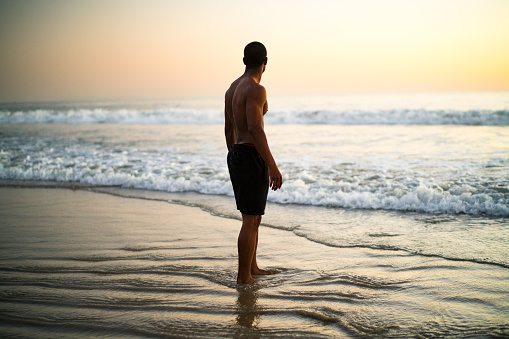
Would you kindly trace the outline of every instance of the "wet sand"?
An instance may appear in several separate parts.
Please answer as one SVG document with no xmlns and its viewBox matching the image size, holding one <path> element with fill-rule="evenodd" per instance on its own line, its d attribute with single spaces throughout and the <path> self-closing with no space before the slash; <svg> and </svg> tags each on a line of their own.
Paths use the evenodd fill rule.
<svg viewBox="0 0 509 339">
<path fill-rule="evenodd" d="M 137 198 L 127 198 L 83 190 L 3 187 L 0 191 L 0 335 L 5 336 L 49 338 L 62 337 L 309 337 L 408 337 L 481 336 L 504 337 L 509 335 L 509 269 L 500 266 L 414 255 L 401 251 L 330 247 L 310 241 L 287 231 L 265 227 L 260 228 L 258 261 L 261 267 L 277 270 L 276 275 L 259 277 L 260 282 L 253 285 L 239 285 L 235 283 L 237 262 L 236 240 L 240 225 L 240 221 L 211 215 L 199 208 Z"/>
</svg>

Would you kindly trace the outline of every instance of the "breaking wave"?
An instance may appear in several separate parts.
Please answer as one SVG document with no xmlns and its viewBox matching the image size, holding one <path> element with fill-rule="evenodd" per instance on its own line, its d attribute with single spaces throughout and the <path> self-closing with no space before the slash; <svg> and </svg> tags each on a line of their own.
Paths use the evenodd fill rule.
<svg viewBox="0 0 509 339">
<path fill-rule="evenodd" d="M 414 109 L 370 110 L 298 110 L 290 109 L 270 111 L 266 118 L 266 124 L 319 124 L 342 125 L 459 125 L 484 126 L 509 126 L 509 110 L 436 110 Z M 0 110 L 0 124 L 48 124 L 52 123 L 71 124 L 95 124 L 99 123 L 120 124 L 223 124 L 224 118 L 221 109 L 160 108 L 156 109 L 103 108 L 90 108 L 52 109 L 45 108 L 31 109 L 6 109 Z"/>
</svg>

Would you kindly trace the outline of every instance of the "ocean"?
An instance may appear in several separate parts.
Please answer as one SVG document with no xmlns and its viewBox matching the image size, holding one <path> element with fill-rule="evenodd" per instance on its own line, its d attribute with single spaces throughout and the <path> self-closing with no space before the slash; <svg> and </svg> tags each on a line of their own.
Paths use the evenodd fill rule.
<svg viewBox="0 0 509 339">
<path fill-rule="evenodd" d="M 398 253 L 411 258 L 431 258 L 455 265 L 473 265 L 509 272 L 509 92 L 479 93 L 353 95 L 310 97 L 269 97 L 269 110 L 264 121 L 268 141 L 284 180 L 281 191 L 270 192 L 262 227 L 304 240 L 311 246 L 317 245 L 332 249 L 356 249 L 378 253 Z M 223 98 L 203 99 L 177 99 L 153 101 L 0 103 L 0 179 L 3 186 L 74 188 L 146 201 L 157 201 L 197 207 L 218 218 L 239 220 L 226 164 L 227 151 L 223 131 Z M 447 328 L 436 335 L 470 333 L 509 335 L 507 288 L 494 313 L 499 320 L 477 333 L 466 324 L 457 333 Z M 4 250 L 0 272 L 12 272 L 14 265 Z M 374 336 L 378 333 L 350 329 L 352 336 Z M 320 272 L 339 281 L 342 274 Z M 509 287 L 507 282 L 499 281 L 500 286 Z"/>
</svg>

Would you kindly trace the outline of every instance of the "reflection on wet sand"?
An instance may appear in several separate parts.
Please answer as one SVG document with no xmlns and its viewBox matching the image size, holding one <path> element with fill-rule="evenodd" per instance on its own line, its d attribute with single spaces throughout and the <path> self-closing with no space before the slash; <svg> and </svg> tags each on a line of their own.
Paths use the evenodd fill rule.
<svg viewBox="0 0 509 339">
<path fill-rule="evenodd" d="M 236 321 L 240 328 L 252 329 L 256 327 L 260 319 L 263 309 L 257 304 L 258 296 L 258 291 L 251 289 L 246 289 L 238 288 L 238 298 L 236 302 L 236 306 L 235 313 L 237 314 Z M 250 330 L 250 335 L 254 334 Z"/>
</svg>

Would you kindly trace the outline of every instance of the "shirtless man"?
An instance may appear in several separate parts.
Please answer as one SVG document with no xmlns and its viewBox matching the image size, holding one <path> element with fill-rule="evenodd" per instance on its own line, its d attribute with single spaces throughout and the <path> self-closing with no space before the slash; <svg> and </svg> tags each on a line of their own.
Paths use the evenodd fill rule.
<svg viewBox="0 0 509 339">
<path fill-rule="evenodd" d="M 267 55 L 265 47 L 260 42 L 252 42 L 245 47 L 243 61 L 246 66 L 244 74 L 232 83 L 225 96 L 225 135 L 227 147 L 229 151 L 227 161 L 231 179 L 235 194 L 237 208 L 242 214 L 242 226 L 238 239 L 238 251 L 239 261 L 237 283 L 253 283 L 257 281 L 251 275 L 266 275 L 275 273 L 270 271 L 261 269 L 257 266 L 256 255 L 258 239 L 258 230 L 265 208 L 269 185 L 274 191 L 282 186 L 282 176 L 274 160 L 268 145 L 264 129 L 263 118 L 268 109 L 266 90 L 260 83 L 262 74 L 265 70 L 267 62 Z"/>
</svg>

